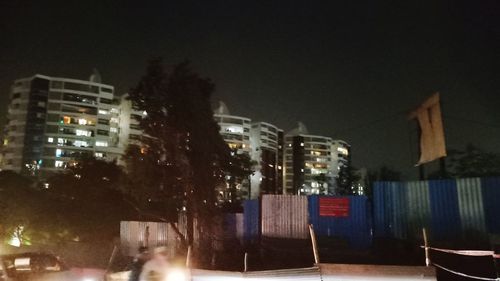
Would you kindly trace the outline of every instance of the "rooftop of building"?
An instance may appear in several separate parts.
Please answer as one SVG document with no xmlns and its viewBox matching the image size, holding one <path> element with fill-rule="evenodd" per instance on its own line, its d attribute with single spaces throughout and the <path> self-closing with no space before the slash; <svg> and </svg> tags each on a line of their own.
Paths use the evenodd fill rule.
<svg viewBox="0 0 500 281">
<path fill-rule="evenodd" d="M 67 82 L 71 82 L 75 83 L 91 85 L 100 86 L 104 86 L 107 88 L 113 88 L 114 90 L 114 86 L 109 84 L 102 83 L 102 79 L 100 74 L 99 73 L 96 69 L 94 69 L 88 80 L 86 80 L 71 78 L 63 77 L 51 76 L 38 73 L 32 76 L 20 78 L 15 80 L 14 84 L 25 81 L 34 79 L 35 78 L 40 78 L 48 80 L 55 80 Z"/>
</svg>

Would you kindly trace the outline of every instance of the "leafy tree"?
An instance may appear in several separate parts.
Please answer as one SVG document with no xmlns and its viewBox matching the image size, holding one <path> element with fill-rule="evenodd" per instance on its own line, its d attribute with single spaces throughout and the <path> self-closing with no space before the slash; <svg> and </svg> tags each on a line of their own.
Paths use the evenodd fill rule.
<svg viewBox="0 0 500 281">
<path fill-rule="evenodd" d="M 198 217 L 199 231 L 210 233 L 210 220 L 216 212 L 215 206 L 216 200 L 215 187 L 223 181 L 227 172 L 235 173 L 240 167 L 238 159 L 231 155 L 229 148 L 220 135 L 218 126 L 213 117 L 210 98 L 215 88 L 213 83 L 208 78 L 203 78 L 191 70 L 189 63 L 185 62 L 174 66 L 170 71 L 166 71 L 160 59 L 155 59 L 149 64 L 146 74 L 130 93 L 130 99 L 136 108 L 147 113 L 139 122 L 145 134 L 141 147 L 130 148 L 125 156 L 130 174 L 147 197 L 153 199 L 173 198 L 180 203 L 183 198 L 188 218 L 188 241 L 192 241 L 193 234 L 192 223 L 194 215 Z M 202 235 L 209 243 L 210 235 Z M 149 171 L 143 173 L 145 167 Z M 155 181 L 150 180 L 153 175 Z"/>
<path fill-rule="evenodd" d="M 397 171 L 386 165 L 382 165 L 377 171 L 373 171 L 369 172 L 368 179 L 369 177 L 369 182 L 372 183 L 376 181 L 400 181 L 401 179 L 401 172 Z"/>
<path fill-rule="evenodd" d="M 485 177 L 500 176 L 500 154 L 496 153 L 485 152 L 472 144 L 468 144 L 464 150 L 451 150 L 448 152 L 447 167 L 448 172 L 451 176 L 456 178 L 477 177 Z"/>
<path fill-rule="evenodd" d="M 76 164 L 49 178 L 48 183 L 48 187 L 45 191 L 50 197 L 52 201 L 59 209 L 58 215 L 67 222 L 72 233 L 82 239 L 106 239 L 114 237 L 117 233 L 117 226 L 121 220 L 125 220 L 135 215 L 135 211 L 128 202 L 120 189 L 124 180 L 125 175 L 121 168 L 113 162 L 108 162 L 92 158 L 81 158 Z"/>
<path fill-rule="evenodd" d="M 336 195 L 351 195 L 352 193 L 352 185 L 356 176 L 354 174 L 355 168 L 350 165 L 348 166 L 342 166 L 336 179 L 336 182 L 337 186 L 335 192 Z"/>
<path fill-rule="evenodd" d="M 36 187 L 35 183 L 29 178 L 10 171 L 2 171 L 0 174 L 0 240 L 10 242 L 15 237 L 20 244 L 45 243 L 69 239 L 66 225 L 57 214 L 57 209 L 49 196 Z"/>
<path fill-rule="evenodd" d="M 253 168 L 257 163 L 251 159 L 249 155 L 245 153 L 238 153 L 237 149 L 231 149 L 231 155 L 233 155 L 233 159 L 230 164 L 229 168 L 225 171 L 226 177 L 226 181 L 229 187 L 230 202 L 226 202 L 223 207 L 229 211 L 236 211 L 241 210 L 241 200 L 244 196 L 238 190 L 238 186 L 245 184 L 245 182 L 253 173 Z"/>
</svg>

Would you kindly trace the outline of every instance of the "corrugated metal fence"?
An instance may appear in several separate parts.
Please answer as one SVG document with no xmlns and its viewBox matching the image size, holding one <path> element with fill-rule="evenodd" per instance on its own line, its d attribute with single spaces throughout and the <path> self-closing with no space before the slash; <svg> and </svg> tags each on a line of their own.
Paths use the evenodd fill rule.
<svg viewBox="0 0 500 281">
<path fill-rule="evenodd" d="M 120 233 L 122 253 L 125 255 L 132 256 L 136 255 L 139 247 L 142 246 L 147 246 L 151 248 L 162 246 L 169 246 L 170 249 L 174 250 L 177 242 L 177 235 L 170 225 L 168 223 L 152 222 L 128 221 L 122 221 L 120 224 Z"/>
<path fill-rule="evenodd" d="M 372 223 L 370 205 L 366 196 L 346 196 L 342 197 L 332 196 L 307 196 L 285 195 L 263 195 L 262 200 L 261 215 L 262 237 L 272 238 L 295 239 L 310 239 L 308 225 L 312 223 L 317 237 L 332 237 L 341 238 L 347 240 L 352 248 L 367 248 L 371 245 L 372 239 Z M 258 200 L 254 200 L 245 202 L 245 222 L 244 220 L 245 228 L 244 233 L 245 241 L 256 238 L 258 233 L 258 225 L 255 223 L 258 219 Z M 320 214 L 320 198 L 335 199 L 346 199 L 349 203 L 347 214 L 342 216 Z"/>
<path fill-rule="evenodd" d="M 500 197 L 500 178 L 467 178 L 469 179 L 420 181 L 408 182 L 375 182 L 374 187 L 374 193 L 373 202 L 374 208 L 375 236 L 382 237 L 389 237 L 403 239 L 413 239 L 421 236 L 421 227 L 426 227 L 429 231 L 433 240 L 437 241 L 451 239 L 462 239 L 469 233 L 486 236 L 491 233 L 500 234 L 500 205 L 498 201 Z"/>
<path fill-rule="evenodd" d="M 354 248 L 364 249 L 371 246 L 372 238 L 372 232 L 371 211 L 369 207 L 369 203 L 367 197 L 363 196 L 354 196 L 338 197 L 341 198 L 347 198 L 349 201 L 349 213 L 347 217 L 325 216 L 320 216 L 320 198 L 325 196 L 309 196 L 308 199 L 309 221 L 314 226 L 315 234 L 319 237 L 340 237 L 347 240 L 353 249 Z"/>
<path fill-rule="evenodd" d="M 244 209 L 243 218 L 243 240 L 248 243 L 252 243 L 256 242 L 259 238 L 260 232 L 260 209 L 259 200 L 255 199 L 253 200 L 246 200 L 243 205 Z"/>
<path fill-rule="evenodd" d="M 306 239 L 309 237 L 308 223 L 308 201 L 306 196 L 284 195 L 264 195 L 262 198 L 262 215 L 261 219 L 262 231 L 262 236 L 273 238 Z"/>
</svg>

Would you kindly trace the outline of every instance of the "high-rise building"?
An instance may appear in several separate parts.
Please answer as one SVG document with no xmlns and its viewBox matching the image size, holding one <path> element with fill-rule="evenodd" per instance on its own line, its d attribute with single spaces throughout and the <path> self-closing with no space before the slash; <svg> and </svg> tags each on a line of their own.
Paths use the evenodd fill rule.
<svg viewBox="0 0 500 281">
<path fill-rule="evenodd" d="M 265 122 L 252 122 L 250 118 L 231 115 L 227 107 L 224 103 L 220 102 L 219 106 L 214 112 L 214 117 L 220 128 L 220 133 L 230 148 L 235 149 L 237 153 L 246 153 L 255 164 L 254 169 L 255 171 L 248 181 L 243 181 L 238 187 L 238 199 L 258 198 L 262 194 L 272 194 L 281 193 L 282 187 L 282 176 L 282 161 L 280 161 L 280 144 L 282 147 L 282 140 L 280 140 L 280 133 L 282 137 L 282 131 L 275 126 Z M 221 190 L 221 197 L 225 199 L 224 190 Z"/>
<path fill-rule="evenodd" d="M 231 115 L 226 105 L 221 101 L 218 108 L 214 112 L 214 118 L 220 128 L 219 132 L 224 140 L 233 151 L 232 153 L 246 154 L 250 157 L 251 152 L 250 141 L 250 136 L 251 120 L 248 118 L 239 116 Z M 240 200 L 249 198 L 251 190 L 250 179 L 244 179 L 237 183 L 235 191 L 229 184 L 229 175 L 226 182 L 227 183 L 218 188 L 218 195 L 219 201 L 230 201 L 234 199 Z"/>
<path fill-rule="evenodd" d="M 248 118 L 239 116 L 231 115 L 227 107 L 224 103 L 220 102 L 218 109 L 214 113 L 214 117 L 220 128 L 220 133 L 224 140 L 228 145 L 231 149 L 235 149 L 239 153 L 246 153 L 250 154 L 251 151 L 250 146 L 250 136 L 251 120 Z"/>
<path fill-rule="evenodd" d="M 255 122 L 251 124 L 251 134 L 250 138 L 251 150 L 251 159 L 256 162 L 255 171 L 251 177 L 251 191 L 250 198 L 257 198 L 262 194 L 278 194 L 280 190 L 279 185 L 278 176 L 281 171 L 281 167 L 279 165 L 279 129 L 274 125 L 264 122 Z"/>
<path fill-rule="evenodd" d="M 111 160 L 118 158 L 121 153 L 117 146 L 118 142 L 118 109 L 113 100 L 114 86 L 101 83 L 99 74 L 95 70 L 88 81 L 74 79 L 53 77 L 37 74 L 31 77 L 16 80 L 11 87 L 10 102 L 8 109 L 7 123 L 4 130 L 4 145 L 2 151 L 3 157 L 1 168 L 7 170 L 12 170 L 32 175 L 56 171 L 74 163 L 79 157 L 90 156 Z"/>
<path fill-rule="evenodd" d="M 285 134 L 284 165 L 284 193 L 291 194 L 334 194 L 342 171 L 349 165 L 349 146 L 346 142 L 333 139 L 329 137 L 314 135 L 309 134 L 305 126 L 299 122 L 299 127 Z"/>
<path fill-rule="evenodd" d="M 284 164 L 284 131 L 280 129 L 278 131 L 278 149 L 277 170 L 276 189 L 276 194 L 283 194 L 284 186 L 284 173 L 285 169 Z"/>
<path fill-rule="evenodd" d="M 140 120 L 148 114 L 144 111 L 138 110 L 128 98 L 128 94 L 124 94 L 120 99 L 119 106 L 119 143 L 118 147 L 125 153 L 127 149 L 128 145 L 132 144 L 137 145 L 141 145 L 141 139 L 143 136 L 143 132 L 140 126 Z"/>
</svg>

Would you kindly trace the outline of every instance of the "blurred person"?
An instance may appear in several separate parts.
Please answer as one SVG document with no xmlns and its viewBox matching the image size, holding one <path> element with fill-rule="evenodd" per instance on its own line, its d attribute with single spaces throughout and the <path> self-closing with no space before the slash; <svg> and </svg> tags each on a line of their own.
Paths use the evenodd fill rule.
<svg viewBox="0 0 500 281">
<path fill-rule="evenodd" d="M 130 267 L 131 271 L 129 279 L 129 281 L 138 281 L 144 265 L 150 258 L 150 255 L 147 247 L 143 246 L 142 246 L 138 248 L 138 253 L 135 257 Z"/>
<path fill-rule="evenodd" d="M 162 281 L 166 280 L 168 272 L 170 265 L 168 257 L 168 249 L 165 247 L 159 247 L 154 249 L 153 256 L 150 260 L 145 263 L 142 269 L 140 276 L 139 281 Z"/>
</svg>

